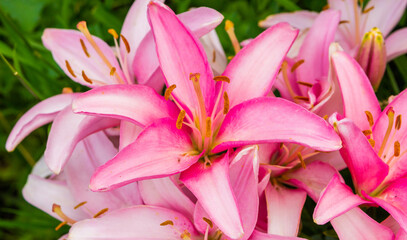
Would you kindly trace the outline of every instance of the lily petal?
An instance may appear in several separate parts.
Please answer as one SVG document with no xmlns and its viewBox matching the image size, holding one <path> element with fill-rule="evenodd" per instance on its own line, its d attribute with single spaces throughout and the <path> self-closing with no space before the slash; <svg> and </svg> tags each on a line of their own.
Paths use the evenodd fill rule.
<svg viewBox="0 0 407 240">
<path fill-rule="evenodd" d="M 208 57 L 210 63 L 215 76 L 218 76 L 222 74 L 226 68 L 228 62 L 225 53 L 221 44 L 218 36 L 216 32 L 216 30 L 213 30 L 208 33 L 200 38 L 200 41 L 202 44 Z"/>
<path fill-rule="evenodd" d="M 161 96 L 156 93 L 153 89 L 146 86 L 138 85 L 110 85 L 93 89 L 78 96 L 72 103 L 72 108 L 75 113 L 84 113 L 89 115 L 104 116 L 126 120 L 139 125 L 144 126 L 149 124 L 157 119 L 168 117 L 176 118 L 178 114 L 178 110 L 172 102 L 166 100 Z"/>
<path fill-rule="evenodd" d="M 285 240 L 305 240 L 304 238 L 294 237 L 289 237 L 277 235 L 265 233 L 261 232 L 255 229 L 249 240 Z"/>
<path fill-rule="evenodd" d="M 179 240 L 183 235 L 188 236 L 188 232 L 192 237 L 196 237 L 196 233 L 191 222 L 186 217 L 181 214 L 171 210 L 163 208 L 150 206 L 132 206 L 134 207 L 125 208 L 108 213 L 99 218 L 88 219 L 74 224 L 70 230 L 69 235 L 69 239 L 75 240 L 76 239 L 86 240 L 97 239 L 127 239 L 142 240 L 146 239 L 157 240 L 165 239 L 172 240 Z M 170 224 L 162 225 L 167 222 Z"/>
<path fill-rule="evenodd" d="M 299 30 L 294 30 L 288 23 L 280 23 L 268 29 L 253 40 L 238 53 L 231 61 L 228 65 L 223 75 L 229 77 L 230 82 L 225 88 L 229 96 L 230 102 L 230 108 L 246 100 L 258 97 L 264 97 L 269 93 L 277 75 L 283 60 L 295 39 Z"/>
<path fill-rule="evenodd" d="M 8 138 L 6 144 L 6 148 L 8 152 L 13 151 L 18 144 L 28 135 L 33 131 L 38 128 L 54 120 L 58 113 L 70 104 L 71 104 L 74 94 L 61 94 L 49 98 L 39 103 L 33 107 L 22 116 L 15 125 L 12 130 Z"/>
<path fill-rule="evenodd" d="M 286 100 L 278 98 L 269 98 L 265 97 L 251 100 L 242 103 L 232 108 L 226 116 L 224 121 L 220 129 L 216 141 L 217 145 L 212 152 L 220 152 L 229 148 L 246 145 L 271 142 L 290 142 L 302 144 L 321 151 L 330 151 L 339 149 L 341 146 L 340 139 L 332 128 L 323 119 L 299 106 Z"/>
<path fill-rule="evenodd" d="M 195 109 L 199 104 L 193 85 L 190 79 L 190 74 L 200 73 L 200 78 L 199 83 L 208 113 L 211 109 L 213 104 L 213 97 L 215 90 L 215 82 L 213 79 L 213 75 L 204 50 L 199 41 L 191 32 L 191 31 L 184 26 L 171 9 L 164 5 L 157 2 L 153 2 L 148 6 L 149 18 L 156 45 L 159 62 L 166 81 L 167 86 L 176 85 L 176 89 L 173 91 L 173 95 L 191 110 Z"/>
<path fill-rule="evenodd" d="M 51 171 L 57 174 L 59 174 L 69 159 L 77 143 L 84 138 L 95 132 L 119 125 L 119 121 L 114 119 L 96 117 L 79 115 L 72 112 L 71 106 L 68 106 L 58 114 L 54 121 L 50 131 L 44 156 L 46 162 Z"/>
<path fill-rule="evenodd" d="M 235 197 L 232 190 L 232 187 L 229 181 L 229 157 L 228 152 L 217 159 L 213 160 L 210 166 L 205 166 L 205 164 L 200 162 L 193 165 L 187 170 L 181 173 L 180 179 L 185 185 L 197 198 L 199 202 L 208 214 L 210 218 L 219 228 L 224 234 L 234 239 L 240 239 L 243 235 L 243 227 Z"/>
<path fill-rule="evenodd" d="M 302 10 L 304 11 L 298 11 L 289 13 L 285 13 L 275 14 L 269 16 L 265 19 L 259 22 L 259 27 L 266 28 L 268 28 L 272 26 L 281 22 L 286 22 L 290 24 L 292 26 L 298 29 L 303 30 L 311 27 L 314 23 L 315 19 L 318 15 L 318 13 L 309 11 Z"/>
<path fill-rule="evenodd" d="M 120 124 L 120 142 L 119 151 L 120 151 L 127 146 L 136 140 L 136 139 L 143 129 L 143 128 L 133 123 L 126 121 L 121 121 Z"/>
<path fill-rule="evenodd" d="M 189 167 L 199 159 L 200 155 L 190 155 L 187 153 L 193 150 L 193 146 L 188 134 L 185 131 L 177 129 L 174 120 L 168 119 L 161 119 L 156 121 L 146 128 L 139 136 L 135 142 L 129 145 L 118 153 L 115 157 L 104 165 L 98 168 L 91 180 L 90 187 L 93 191 L 105 191 L 117 188 L 126 184 L 140 180 L 169 176 L 181 172 Z"/>
<path fill-rule="evenodd" d="M 407 46 L 406 42 L 407 36 L 407 27 L 396 31 L 386 38 L 385 43 L 386 48 L 387 60 L 388 62 L 401 55 L 407 53 Z"/>
</svg>

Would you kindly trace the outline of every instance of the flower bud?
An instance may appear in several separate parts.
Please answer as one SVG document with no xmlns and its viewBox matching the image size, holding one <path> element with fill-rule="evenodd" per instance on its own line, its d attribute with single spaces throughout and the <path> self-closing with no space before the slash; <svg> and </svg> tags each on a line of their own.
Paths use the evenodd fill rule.
<svg viewBox="0 0 407 240">
<path fill-rule="evenodd" d="M 356 59 L 364 70 L 375 90 L 379 87 L 381 81 L 385 71 L 386 65 L 386 51 L 384 39 L 382 34 L 379 29 L 375 27 L 365 34 L 359 49 Z"/>
</svg>

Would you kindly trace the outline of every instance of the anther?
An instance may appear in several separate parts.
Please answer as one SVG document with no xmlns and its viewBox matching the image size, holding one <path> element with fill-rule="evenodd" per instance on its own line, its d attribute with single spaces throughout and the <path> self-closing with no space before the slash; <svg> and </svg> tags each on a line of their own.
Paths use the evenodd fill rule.
<svg viewBox="0 0 407 240">
<path fill-rule="evenodd" d="M 291 68 L 291 72 L 294 72 L 298 67 L 302 65 L 305 61 L 306 60 L 302 59 L 293 64 L 293 66 Z"/>
<path fill-rule="evenodd" d="M 169 220 L 163 222 L 159 225 L 162 226 L 170 225 L 173 226 L 174 225 L 173 221 Z"/>
<path fill-rule="evenodd" d="M 294 96 L 293 98 L 297 100 L 302 100 L 308 102 L 309 100 L 309 98 L 304 96 Z"/>
<path fill-rule="evenodd" d="M 215 62 L 216 60 L 216 52 L 217 51 L 213 50 L 212 58 L 212 62 Z"/>
<path fill-rule="evenodd" d="M 306 169 L 306 165 L 301 153 L 302 152 L 298 152 L 297 155 L 300 161 L 301 165 L 303 169 Z"/>
<path fill-rule="evenodd" d="M 373 116 L 370 111 L 365 111 L 366 116 L 370 126 L 371 128 L 374 124 L 374 121 Z"/>
<path fill-rule="evenodd" d="M 203 217 L 203 220 L 211 227 L 209 228 L 213 228 L 213 224 L 211 220 L 205 217 Z"/>
<path fill-rule="evenodd" d="M 129 54 L 131 50 L 130 47 L 129 43 L 125 37 L 121 34 L 120 33 L 120 37 L 123 42 L 125 45 L 126 50 Z"/>
<path fill-rule="evenodd" d="M 373 149 L 375 145 L 375 141 L 372 139 L 368 139 L 369 142 L 372 147 Z"/>
<path fill-rule="evenodd" d="M 402 118 L 401 120 L 401 115 L 399 115 L 396 117 L 395 128 L 397 130 L 399 130 L 401 126 L 402 120 L 401 122 Z"/>
<path fill-rule="evenodd" d="M 93 83 L 87 76 L 83 70 L 82 71 L 82 76 L 85 81 L 91 84 Z"/>
<path fill-rule="evenodd" d="M 118 35 L 116 31 L 114 29 L 110 29 L 109 28 L 108 33 L 112 35 L 114 39 L 118 39 Z"/>
<path fill-rule="evenodd" d="M 184 109 L 182 110 L 181 110 L 178 116 L 176 124 L 177 129 L 181 129 L 182 128 L 182 124 L 186 113 Z"/>
<path fill-rule="evenodd" d="M 80 203 L 73 208 L 76 209 L 77 209 L 82 206 L 86 204 L 87 202 L 88 201 L 84 201 Z"/>
<path fill-rule="evenodd" d="M 325 10 L 327 10 L 331 7 L 329 6 L 331 5 L 327 4 L 322 8 L 323 12 Z"/>
<path fill-rule="evenodd" d="M 69 87 L 65 87 L 62 89 L 62 93 L 65 94 L 69 94 L 73 93 L 73 92 L 72 88 Z"/>
<path fill-rule="evenodd" d="M 108 208 L 105 208 L 101 210 L 92 217 L 95 218 L 96 218 L 102 215 L 103 214 L 108 211 Z"/>
<path fill-rule="evenodd" d="M 75 78 L 76 78 L 76 76 L 68 61 L 69 60 L 65 60 L 65 62 L 67 69 L 71 75 Z"/>
<path fill-rule="evenodd" d="M 394 144 L 394 156 L 397 157 L 400 155 L 400 145 L 399 141 L 395 141 Z"/>
<path fill-rule="evenodd" d="M 227 33 L 232 43 L 234 50 L 236 54 L 240 51 L 240 44 L 235 34 L 234 29 L 234 25 L 232 21 L 228 20 L 226 20 L 225 23 L 225 30 Z"/>
<path fill-rule="evenodd" d="M 110 72 L 110 76 L 113 76 L 115 74 L 116 70 L 116 68 L 114 67 L 112 67 Z"/>
<path fill-rule="evenodd" d="M 226 76 L 217 76 L 213 78 L 215 79 L 213 80 L 217 81 L 221 81 L 225 82 L 230 83 L 230 79 Z"/>
<path fill-rule="evenodd" d="M 351 23 L 349 22 L 351 21 L 346 20 L 342 20 L 338 23 L 341 24 Z"/>
<path fill-rule="evenodd" d="M 87 57 L 90 57 L 90 55 L 82 38 L 81 40 L 80 38 L 80 42 L 82 49 Z"/>
<path fill-rule="evenodd" d="M 373 6 L 369 8 L 362 11 L 364 12 L 361 13 L 365 14 L 369 12 L 374 9 L 374 6 Z"/>
<path fill-rule="evenodd" d="M 165 94 L 164 93 L 165 100 L 169 100 L 170 97 L 172 92 L 176 87 L 176 85 L 174 84 L 172 85 L 166 89 Z"/>
<path fill-rule="evenodd" d="M 297 81 L 298 84 L 308 87 L 311 87 L 309 88 L 313 87 L 313 84 L 307 82 Z"/>
<path fill-rule="evenodd" d="M 207 117 L 206 120 L 206 132 L 205 136 L 209 138 L 211 135 L 211 124 L 212 126 L 211 121 L 211 117 Z"/>
<path fill-rule="evenodd" d="M 328 115 L 324 115 L 323 118 L 325 121 L 327 120 L 329 116 Z"/>
<path fill-rule="evenodd" d="M 228 113 L 230 104 L 228 95 L 226 91 L 225 91 L 223 95 L 224 100 L 224 104 L 223 113 L 226 114 Z"/>
<path fill-rule="evenodd" d="M 372 134 L 372 131 L 370 130 L 366 130 L 362 131 L 364 135 L 367 135 L 365 136 Z"/>
</svg>

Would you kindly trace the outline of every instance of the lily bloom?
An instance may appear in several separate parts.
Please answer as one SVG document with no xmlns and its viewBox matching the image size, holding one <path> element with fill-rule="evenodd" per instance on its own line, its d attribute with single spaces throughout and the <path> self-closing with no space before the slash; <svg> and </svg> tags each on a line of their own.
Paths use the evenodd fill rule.
<svg viewBox="0 0 407 240">
<path fill-rule="evenodd" d="M 110 161 L 98 169 L 91 180 L 91 190 L 103 191 L 110 190 L 135 181 L 160 177 L 181 173 L 180 179 L 194 195 L 212 220 L 223 233 L 233 238 L 240 238 L 244 233 L 239 212 L 227 173 L 228 165 L 228 150 L 237 147 L 261 143 L 286 141 L 300 143 L 322 151 L 338 150 L 342 144 L 333 130 L 323 119 L 292 103 L 282 99 L 264 97 L 269 91 L 278 72 L 281 62 L 298 33 L 287 24 L 279 24 L 261 34 L 235 56 L 221 76 L 214 79 L 205 54 L 199 42 L 168 7 L 158 2 L 153 1 L 148 6 L 149 10 L 148 14 L 157 47 L 158 58 L 166 81 L 167 89 L 165 96 L 173 106 L 178 108 L 178 115 L 176 119 L 170 117 L 156 120 L 145 128 L 134 142 L 122 150 Z M 153 113 L 162 111 L 153 98 L 135 98 L 139 86 L 123 85 L 103 87 L 91 90 L 76 98 L 73 103 L 73 112 L 113 117 L 137 123 L 146 118 L 145 110 Z M 135 105 L 144 111 L 133 111 Z M 268 46 L 279 46 L 272 49 Z"/>
<path fill-rule="evenodd" d="M 359 0 L 328 0 L 327 8 L 341 11 L 341 22 L 336 35 L 336 39 L 344 49 L 348 53 L 358 60 L 367 74 L 374 88 L 377 89 L 384 73 L 386 62 L 387 62 L 407 52 L 407 46 L 404 40 L 407 36 L 407 29 L 403 28 L 391 34 L 392 29 L 396 26 L 403 14 L 407 4 L 407 0 L 396 0 L 392 1 L 380 0 L 372 0 L 363 8 L 358 4 Z M 306 11 L 300 11 L 291 13 L 283 13 L 269 16 L 258 24 L 262 27 L 269 27 L 280 22 L 287 22 L 306 33 L 317 17 L 318 13 Z"/>
<path fill-rule="evenodd" d="M 90 34 L 84 21 L 80 22 L 77 26 L 80 31 L 60 29 L 46 29 L 42 37 L 43 43 L 52 53 L 55 60 L 68 76 L 74 81 L 91 88 L 114 84 L 140 84 L 148 86 L 160 92 L 163 86 L 163 78 L 157 58 L 152 35 L 147 18 L 147 5 L 150 0 L 137 0 L 132 6 L 124 22 L 121 34 L 117 34 L 113 29 L 109 30 L 115 40 L 115 51 L 102 40 Z M 45 160 L 50 169 L 55 173 L 60 173 L 71 155 L 77 143 L 87 136 L 95 132 L 121 125 L 121 149 L 134 140 L 141 129 L 133 124 L 113 119 L 79 115 L 72 112 L 71 101 L 76 94 L 68 93 L 55 96 L 45 100 L 35 106 L 20 118 L 10 134 L 6 144 L 6 150 L 11 151 L 31 132 L 42 125 L 53 122 L 44 155 Z M 222 21 L 223 16 L 215 10 L 207 8 L 198 8 L 179 15 L 180 19 L 185 23 L 198 38 L 210 32 Z M 143 92 L 155 98 L 160 98 L 154 90 L 148 88 Z M 218 64 L 222 59 L 222 55 L 218 54 L 217 59 L 213 64 Z M 161 108 L 165 109 L 168 104 L 162 99 Z M 156 114 L 158 118 L 168 116 L 164 114 Z M 212 36 L 213 41 L 216 45 L 216 36 Z M 207 44 L 209 49 L 215 44 Z M 120 47 L 117 41 L 120 35 Z M 218 53 L 223 53 L 217 48 Z M 146 125 L 148 121 L 141 124 Z"/>
<path fill-rule="evenodd" d="M 349 56 L 343 53 L 336 53 L 333 58 L 338 78 L 346 79 L 340 82 L 348 84 L 341 87 L 345 93 L 343 97 L 345 119 L 336 114 L 330 118 L 330 122 L 334 125 L 343 142 L 343 147 L 340 152 L 351 173 L 356 195 L 337 176 L 333 178 L 322 194 L 314 213 L 314 218 L 317 223 L 322 224 L 362 204 L 369 206 L 379 206 L 386 210 L 398 223 L 403 230 L 407 230 L 406 188 L 407 184 L 405 176 L 407 172 L 405 167 L 406 151 L 403 147 L 407 128 L 402 123 L 402 117 L 406 112 L 407 90 L 401 93 L 381 112 L 379 104 L 366 76 L 358 64 Z M 353 89 L 348 87 L 352 85 Z M 357 100 L 358 104 L 354 104 Z"/>
</svg>

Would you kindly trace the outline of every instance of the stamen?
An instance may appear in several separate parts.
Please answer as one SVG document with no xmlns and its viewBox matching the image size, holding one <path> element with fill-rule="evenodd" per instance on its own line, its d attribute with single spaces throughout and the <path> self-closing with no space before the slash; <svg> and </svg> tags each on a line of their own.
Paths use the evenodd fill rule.
<svg viewBox="0 0 407 240">
<path fill-rule="evenodd" d="M 123 42 L 125 45 L 125 46 L 127 53 L 130 53 L 131 50 L 130 47 L 128 40 L 121 34 L 120 33 L 120 37 Z"/>
<path fill-rule="evenodd" d="M 293 66 L 291 68 L 291 72 L 294 72 L 298 67 L 302 65 L 305 61 L 306 60 L 302 59 L 293 64 Z"/>
<path fill-rule="evenodd" d="M 397 157 L 400 155 L 400 145 L 399 141 L 395 141 L 394 144 L 394 156 Z"/>
<path fill-rule="evenodd" d="M 169 220 L 163 222 L 159 225 L 162 226 L 170 225 L 173 226 L 174 225 L 173 221 Z"/>
<path fill-rule="evenodd" d="M 181 129 L 182 127 L 183 122 L 186 112 L 184 109 L 182 109 L 179 114 L 177 120 L 176 125 L 177 129 Z"/>
<path fill-rule="evenodd" d="M 370 130 L 366 130 L 362 131 L 364 135 L 368 136 L 368 135 L 372 134 L 372 131 Z"/>
<path fill-rule="evenodd" d="M 112 35 L 114 39 L 118 39 L 118 35 L 116 31 L 114 29 L 110 29 L 109 28 L 108 33 Z"/>
<path fill-rule="evenodd" d="M 286 61 L 284 61 L 281 66 L 281 70 L 283 75 L 283 79 L 292 98 L 295 100 L 295 98 L 294 98 L 296 95 L 293 90 L 289 80 L 288 77 L 287 71 L 288 65 Z"/>
<path fill-rule="evenodd" d="M 307 82 L 297 81 L 298 84 L 308 87 L 311 87 L 309 88 L 313 87 L 313 84 Z"/>
<path fill-rule="evenodd" d="M 215 79 L 213 80 L 217 81 L 221 81 L 225 82 L 230 83 L 230 79 L 226 76 L 217 76 L 213 78 Z"/>
<path fill-rule="evenodd" d="M 80 38 L 80 42 L 83 50 L 85 54 L 88 58 L 90 57 L 89 53 L 83 40 L 81 39 Z"/>
<path fill-rule="evenodd" d="M 212 62 L 215 62 L 216 60 L 216 52 L 217 51 L 213 50 L 212 58 Z"/>
<path fill-rule="evenodd" d="M 73 93 L 73 92 L 72 88 L 68 87 L 64 87 L 62 90 L 63 95 L 64 94 L 68 94 Z"/>
<path fill-rule="evenodd" d="M 355 39 L 357 44 L 359 44 L 361 40 L 360 39 L 360 23 L 359 10 L 357 0 L 354 0 L 353 3 L 353 13 L 355 20 L 354 22 L 355 26 Z"/>
<path fill-rule="evenodd" d="M 205 135 L 208 139 L 211 135 L 211 125 L 212 127 L 211 121 L 211 117 L 207 117 L 206 120 L 206 135 Z"/>
<path fill-rule="evenodd" d="M 184 230 L 184 231 L 180 236 L 182 240 L 191 240 L 191 234 L 188 230 Z"/>
<path fill-rule="evenodd" d="M 232 44 L 236 55 L 240 50 L 240 44 L 235 34 L 234 29 L 234 25 L 232 21 L 228 20 L 226 20 L 225 23 L 225 30 L 227 33 L 232 43 Z"/>
<path fill-rule="evenodd" d="M 329 6 L 331 5 L 327 4 L 322 8 L 322 11 L 327 10 L 331 7 Z"/>
<path fill-rule="evenodd" d="M 387 111 L 386 113 L 388 117 L 389 120 L 388 127 L 387 129 L 378 153 L 378 155 L 380 158 L 383 153 L 385 147 L 393 126 L 394 120 L 394 111 L 392 107 L 390 107 Z"/>
<path fill-rule="evenodd" d="M 68 223 L 65 221 L 61 222 L 55 229 L 55 231 L 57 231 L 62 227 Z"/>
<path fill-rule="evenodd" d="M 114 68 L 113 66 L 110 72 L 110 76 L 113 76 L 115 74 L 116 70 L 115 66 Z"/>
<path fill-rule="evenodd" d="M 301 152 L 298 152 L 297 155 L 301 163 L 302 168 L 305 169 L 306 169 L 306 165 L 304 160 L 301 154 Z"/>
<path fill-rule="evenodd" d="M 338 23 L 341 24 L 350 23 L 350 21 L 346 20 L 342 20 Z"/>
<path fill-rule="evenodd" d="M 327 120 L 329 116 L 328 115 L 324 115 L 323 118 L 325 121 Z"/>
<path fill-rule="evenodd" d="M 61 206 L 56 204 L 53 204 L 52 208 L 52 212 L 56 213 L 60 218 L 64 220 L 64 222 L 71 224 L 77 223 L 76 222 L 76 221 L 70 218 L 63 213 L 61 209 Z"/>
<path fill-rule="evenodd" d="M 223 96 L 224 100 L 224 104 L 223 113 L 226 114 L 228 113 L 230 104 L 228 95 L 226 91 L 225 91 Z"/>
<path fill-rule="evenodd" d="M 102 215 L 103 214 L 108 211 L 108 208 L 105 208 L 101 210 L 92 217 L 95 218 L 96 218 Z"/>
<path fill-rule="evenodd" d="M 308 102 L 309 100 L 309 98 L 304 96 L 294 96 L 294 99 L 299 100 L 305 101 Z"/>
<path fill-rule="evenodd" d="M 176 85 L 174 84 L 172 85 L 166 89 L 165 94 L 164 93 L 165 100 L 169 100 L 170 97 L 172 92 L 176 87 Z"/>
<path fill-rule="evenodd" d="M 363 14 L 365 14 L 369 12 L 374 9 L 374 6 L 371 7 L 362 11 Z"/>
<path fill-rule="evenodd" d="M 374 121 L 373 116 L 370 111 L 365 111 L 366 116 L 370 126 L 371 128 L 374 124 Z"/>
<path fill-rule="evenodd" d="M 190 75 L 190 79 L 193 83 L 194 89 L 196 93 L 198 100 L 199 106 L 199 110 L 201 110 L 202 111 L 201 116 L 202 116 L 201 121 L 203 122 L 205 119 L 207 115 L 205 105 L 204 96 L 203 98 L 201 87 L 199 82 L 200 76 L 200 74 L 198 73 L 191 73 Z"/>
<path fill-rule="evenodd" d="M 205 217 L 203 217 L 203 220 L 211 227 L 209 228 L 213 228 L 213 224 L 211 220 Z"/>
<path fill-rule="evenodd" d="M 82 206 L 86 204 L 87 202 L 88 201 L 84 201 L 80 203 L 73 208 L 76 209 L 77 209 Z"/>
<path fill-rule="evenodd" d="M 401 126 L 402 120 L 401 122 L 402 118 L 401 120 L 401 115 L 399 115 L 396 117 L 395 128 L 397 130 L 399 130 Z"/>
<path fill-rule="evenodd" d="M 91 84 L 93 84 L 92 80 L 89 79 L 83 70 L 82 71 L 82 76 L 86 83 L 87 82 Z"/>
<path fill-rule="evenodd" d="M 372 147 L 373 149 L 375 145 L 375 141 L 372 139 L 368 139 L 369 142 Z"/>
<path fill-rule="evenodd" d="M 69 60 L 65 60 L 66 65 L 67 69 L 71 75 L 75 78 L 76 78 L 76 76 L 68 61 Z"/>
</svg>

